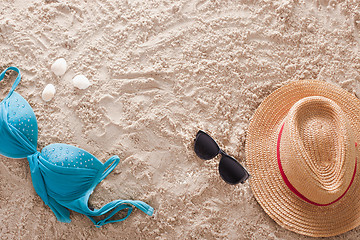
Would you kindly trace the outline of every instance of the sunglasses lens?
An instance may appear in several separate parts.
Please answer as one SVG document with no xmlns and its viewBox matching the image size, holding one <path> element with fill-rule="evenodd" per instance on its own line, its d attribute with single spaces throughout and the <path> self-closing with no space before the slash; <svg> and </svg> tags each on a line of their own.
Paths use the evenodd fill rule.
<svg viewBox="0 0 360 240">
<path fill-rule="evenodd" d="M 217 144 L 211 137 L 206 134 L 202 132 L 199 132 L 196 139 L 194 149 L 196 154 L 201 158 L 205 160 L 211 159 L 215 157 L 218 154 L 220 150 L 218 145 Z"/>
<path fill-rule="evenodd" d="M 219 172 L 224 181 L 230 184 L 236 184 L 240 182 L 244 182 L 249 176 L 248 172 L 245 169 L 240 163 L 233 158 L 229 156 L 225 155 L 223 155 L 220 161 L 219 166 Z"/>
</svg>

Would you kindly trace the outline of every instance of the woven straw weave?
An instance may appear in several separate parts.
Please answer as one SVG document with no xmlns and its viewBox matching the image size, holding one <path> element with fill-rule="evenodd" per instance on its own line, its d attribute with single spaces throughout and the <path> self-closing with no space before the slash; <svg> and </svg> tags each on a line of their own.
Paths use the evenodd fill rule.
<svg viewBox="0 0 360 240">
<path fill-rule="evenodd" d="M 338 235 L 354 228 L 360 224 L 360 173 L 357 161 L 359 157 L 359 150 L 357 144 L 360 140 L 360 101 L 352 94 L 332 84 L 326 82 L 313 80 L 306 80 L 293 82 L 282 87 L 267 97 L 255 112 L 248 129 L 246 144 L 246 159 L 247 167 L 252 177 L 250 184 L 255 197 L 266 213 L 280 225 L 292 231 L 309 236 L 322 237 Z M 284 173 L 292 186 L 310 202 L 305 201 L 292 191 L 285 182 L 280 171 L 277 155 L 277 147 L 279 135 L 281 129 L 279 149 L 280 162 Z M 319 205 L 309 203 L 314 202 Z"/>
</svg>

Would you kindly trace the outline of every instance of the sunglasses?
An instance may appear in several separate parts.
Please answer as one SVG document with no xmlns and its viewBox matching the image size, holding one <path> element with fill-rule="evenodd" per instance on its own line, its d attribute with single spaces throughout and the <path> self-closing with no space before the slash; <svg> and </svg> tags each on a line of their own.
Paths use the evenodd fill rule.
<svg viewBox="0 0 360 240">
<path fill-rule="evenodd" d="M 219 154 L 223 155 L 220 160 L 219 167 L 219 171 L 220 175 L 225 182 L 229 184 L 233 184 L 244 183 L 250 176 L 246 169 L 235 159 L 224 152 L 218 145 L 215 140 L 206 133 L 200 130 L 197 134 L 195 139 L 194 150 L 198 157 L 204 160 L 209 160 L 215 157 Z"/>
</svg>

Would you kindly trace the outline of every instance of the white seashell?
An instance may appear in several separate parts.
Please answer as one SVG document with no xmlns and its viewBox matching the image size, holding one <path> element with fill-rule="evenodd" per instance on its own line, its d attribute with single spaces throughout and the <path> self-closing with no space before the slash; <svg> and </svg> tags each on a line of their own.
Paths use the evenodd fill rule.
<svg viewBox="0 0 360 240">
<path fill-rule="evenodd" d="M 53 84 L 47 84 L 42 93 L 42 99 L 47 102 L 51 100 L 54 97 L 56 90 Z"/>
<path fill-rule="evenodd" d="M 73 78 L 73 82 L 74 86 L 80 89 L 84 89 L 88 88 L 91 84 L 87 78 L 83 75 L 78 75 Z"/>
<path fill-rule="evenodd" d="M 66 72 L 67 68 L 67 64 L 65 59 L 64 58 L 60 58 L 58 59 L 52 64 L 51 69 L 54 73 L 55 75 L 60 76 L 61 76 Z"/>
</svg>

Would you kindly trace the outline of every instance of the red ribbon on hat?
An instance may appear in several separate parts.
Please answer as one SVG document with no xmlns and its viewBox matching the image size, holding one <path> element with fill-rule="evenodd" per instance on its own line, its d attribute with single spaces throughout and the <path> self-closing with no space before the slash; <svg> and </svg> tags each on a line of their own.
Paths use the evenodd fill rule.
<svg viewBox="0 0 360 240">
<path fill-rule="evenodd" d="M 285 123 L 282 126 L 278 136 L 277 147 L 277 158 L 278 164 L 280 171 L 282 177 L 284 181 L 288 188 L 300 198 L 305 201 L 311 204 L 318 206 L 327 206 L 332 204 L 340 200 L 346 193 L 349 189 L 353 182 L 356 174 L 357 164 L 357 160 L 356 158 L 354 172 L 350 183 L 348 187 L 345 191 L 340 197 L 333 201 L 329 203 L 325 204 L 320 204 L 312 201 L 307 198 L 298 191 L 290 182 L 285 174 L 284 170 L 283 170 L 280 158 L 280 142 L 282 133 Z"/>
</svg>

